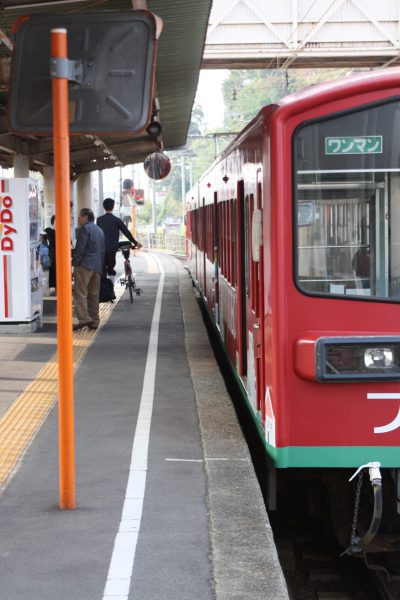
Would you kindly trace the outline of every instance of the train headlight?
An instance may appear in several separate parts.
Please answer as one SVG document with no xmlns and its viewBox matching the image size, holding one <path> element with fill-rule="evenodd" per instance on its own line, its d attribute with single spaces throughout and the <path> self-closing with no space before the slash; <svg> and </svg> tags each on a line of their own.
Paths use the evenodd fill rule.
<svg viewBox="0 0 400 600">
<path fill-rule="evenodd" d="M 370 369 L 378 369 L 388 367 L 392 367 L 394 363 L 394 354 L 392 349 L 383 347 L 381 348 L 369 348 L 365 350 L 364 357 L 364 362 L 366 367 Z"/>
<path fill-rule="evenodd" d="M 395 380 L 400 381 L 400 338 L 384 337 L 343 338 L 320 338 L 316 340 L 315 351 L 316 379 L 320 381 L 330 381 Z"/>
</svg>

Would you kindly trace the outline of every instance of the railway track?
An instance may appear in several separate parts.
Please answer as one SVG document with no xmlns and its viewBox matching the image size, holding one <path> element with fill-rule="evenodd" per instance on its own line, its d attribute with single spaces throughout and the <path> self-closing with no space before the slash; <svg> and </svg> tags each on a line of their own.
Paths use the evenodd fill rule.
<svg viewBox="0 0 400 600">
<path fill-rule="evenodd" d="M 377 593 L 377 597 L 381 600 L 400 600 L 400 576 L 392 572 L 390 566 L 386 562 L 393 562 L 398 570 L 400 567 L 400 553 L 396 552 L 389 556 L 383 558 L 383 565 L 387 572 L 380 570 L 369 570 L 371 581 Z M 369 562 L 374 564 L 370 558 Z"/>
<path fill-rule="evenodd" d="M 327 515 L 322 519 L 312 522 L 298 513 L 294 516 L 284 512 L 269 515 L 274 532 L 278 553 L 287 582 L 291 600 L 400 600 L 400 577 L 395 573 L 400 567 L 400 553 L 393 553 L 389 555 L 368 555 L 367 562 L 361 557 L 340 556 L 343 550 L 337 543 Z"/>
</svg>

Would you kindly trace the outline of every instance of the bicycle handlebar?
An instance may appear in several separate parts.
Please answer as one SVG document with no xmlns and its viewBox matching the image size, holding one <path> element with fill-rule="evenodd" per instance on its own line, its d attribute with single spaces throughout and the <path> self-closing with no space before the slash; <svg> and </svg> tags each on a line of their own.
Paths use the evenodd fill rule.
<svg viewBox="0 0 400 600">
<path fill-rule="evenodd" d="M 138 245 L 135 245 L 130 242 L 125 242 L 123 241 L 118 243 L 118 250 L 128 249 L 126 248 L 128 248 L 133 250 L 142 247 L 142 246 L 139 242 Z"/>
</svg>

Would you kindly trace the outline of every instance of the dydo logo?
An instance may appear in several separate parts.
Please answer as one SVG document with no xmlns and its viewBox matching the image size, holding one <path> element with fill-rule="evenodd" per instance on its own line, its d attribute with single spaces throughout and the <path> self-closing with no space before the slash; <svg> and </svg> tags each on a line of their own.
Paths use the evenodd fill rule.
<svg viewBox="0 0 400 600">
<path fill-rule="evenodd" d="M 11 196 L 2 194 L 0 197 L 0 249 L 4 252 L 14 252 L 14 241 L 17 231 L 12 225 L 14 221 L 13 206 L 13 200 Z"/>
<path fill-rule="evenodd" d="M 14 204 L 13 199 L 9 194 L 9 181 L 2 179 L 0 182 L 0 250 L 3 254 L 1 262 L 1 267 L 2 274 L 0 286 L 3 292 L 0 302 L 0 313 L 3 313 L 5 319 L 13 317 L 12 279 L 12 262 L 15 256 L 14 251 L 14 243 L 17 230 L 13 225 L 14 221 Z"/>
</svg>

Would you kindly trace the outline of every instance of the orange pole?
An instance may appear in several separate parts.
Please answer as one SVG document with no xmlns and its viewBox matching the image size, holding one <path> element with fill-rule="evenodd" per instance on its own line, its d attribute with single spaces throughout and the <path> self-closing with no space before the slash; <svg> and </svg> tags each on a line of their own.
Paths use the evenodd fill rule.
<svg viewBox="0 0 400 600">
<path fill-rule="evenodd" d="M 74 426 L 73 354 L 72 347 L 73 340 L 72 331 L 72 289 L 71 266 L 70 205 L 70 160 L 68 106 L 68 78 L 52 78 L 53 112 L 54 165 L 56 218 L 56 256 L 57 300 L 58 358 L 59 382 L 59 473 L 60 509 L 75 509 Z M 51 32 L 51 58 L 67 58 L 67 30 L 54 28 Z"/>
</svg>

